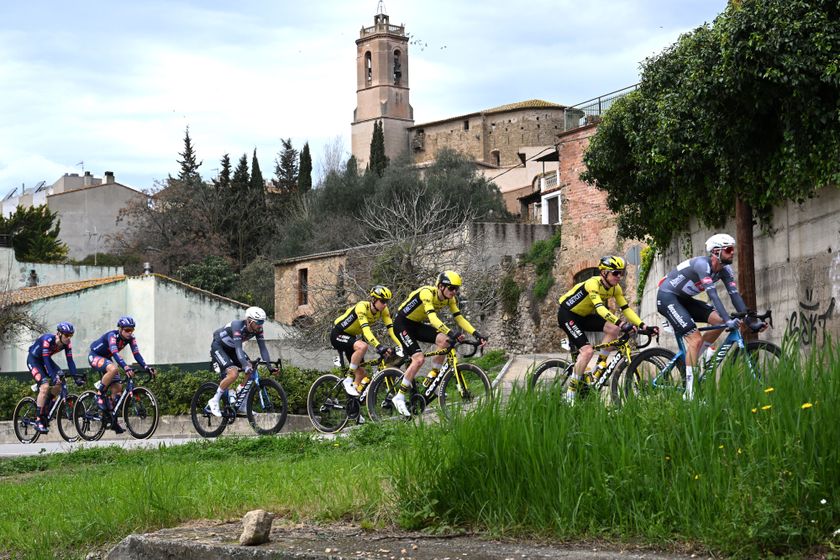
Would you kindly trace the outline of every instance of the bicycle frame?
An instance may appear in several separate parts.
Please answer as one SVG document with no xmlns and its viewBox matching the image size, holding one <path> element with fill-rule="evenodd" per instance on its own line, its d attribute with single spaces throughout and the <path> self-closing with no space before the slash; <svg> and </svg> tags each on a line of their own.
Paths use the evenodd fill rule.
<svg viewBox="0 0 840 560">
<path fill-rule="evenodd" d="M 253 367 L 251 376 L 243 385 L 239 390 L 233 391 L 227 388 L 228 403 L 232 403 L 233 413 L 234 417 L 238 415 L 239 408 L 245 401 L 252 386 L 256 383 L 257 387 L 261 387 L 260 382 L 259 365 L 264 363 L 261 358 L 251 361 Z M 264 390 L 260 390 L 258 394 L 261 406 L 266 406 L 266 396 Z M 278 369 L 282 366 L 279 360 L 276 363 Z M 265 365 L 268 366 L 267 362 Z"/>
<path fill-rule="evenodd" d="M 451 346 L 445 349 L 440 349 L 433 351 L 425 352 L 423 357 L 432 357 L 446 355 L 446 360 L 441 367 L 438 374 L 434 377 L 429 385 L 424 387 L 423 391 L 419 392 L 426 400 L 427 404 L 433 402 L 437 395 L 438 386 L 445 375 L 450 369 L 454 369 L 456 382 L 459 393 L 462 395 L 469 390 L 466 381 L 458 368 L 458 358 L 456 350 L 458 345 L 468 345 L 473 347 L 473 352 L 467 356 L 474 355 L 479 343 L 464 341 Z"/>
</svg>

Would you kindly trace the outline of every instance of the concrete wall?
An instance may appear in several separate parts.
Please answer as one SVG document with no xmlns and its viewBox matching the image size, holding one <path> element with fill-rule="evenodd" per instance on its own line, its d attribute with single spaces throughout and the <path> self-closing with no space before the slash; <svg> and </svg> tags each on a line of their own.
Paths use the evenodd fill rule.
<svg viewBox="0 0 840 560">
<path fill-rule="evenodd" d="M 816 197 L 801 204 L 789 203 L 775 210 L 770 234 L 762 233 L 759 227 L 754 228 L 754 242 L 757 307 L 761 310 L 772 309 L 775 328 L 762 333 L 762 338 L 780 343 L 786 331 L 794 336 L 803 350 L 807 351 L 831 337 L 836 341 L 840 339 L 840 236 L 838 228 L 840 212 L 840 189 L 828 187 L 821 190 Z M 645 290 L 641 309 L 643 317 L 652 322 L 661 320 L 656 311 L 656 284 L 661 277 L 685 258 L 703 253 L 705 240 L 718 231 L 735 234 L 734 221 L 730 221 L 725 227 L 714 231 L 704 228 L 692 221 L 689 235 L 674 241 L 666 251 L 655 259 Z M 727 308 L 732 309 L 731 303 L 720 287 L 719 290 Z M 736 272 L 738 253 L 736 249 Z"/>
<path fill-rule="evenodd" d="M 146 275 L 95 287 L 66 295 L 40 300 L 30 305 L 30 312 L 47 325 L 50 332 L 58 322 L 66 320 L 73 322 L 77 330 L 73 341 L 74 357 L 78 367 L 87 367 L 87 352 L 91 343 L 107 331 L 115 328 L 116 320 L 123 315 L 131 315 L 137 322 L 136 334 L 142 356 L 151 364 L 209 362 L 209 348 L 213 331 L 234 319 L 243 316 L 246 306 L 190 288 L 178 282 L 154 275 Z M 5 372 L 26 371 L 26 349 L 41 333 L 23 332 L 14 344 L 0 348 L 0 369 Z M 265 325 L 266 338 L 272 340 L 273 358 L 290 334 L 290 329 L 269 320 Z M 122 355 L 127 362 L 134 360 L 129 350 L 125 348 Z M 63 368 L 64 358 L 57 354 L 57 361 Z"/>
<path fill-rule="evenodd" d="M 120 275 L 124 274 L 123 267 L 104 267 L 40 263 L 30 263 L 16 261 L 13 249 L 0 247 L 0 285 L 3 289 L 12 290 L 28 286 L 31 271 L 35 270 L 39 285 L 62 283 Z"/>
<path fill-rule="evenodd" d="M 81 259 L 96 252 L 107 252 L 109 245 L 108 236 L 116 233 L 126 226 L 116 224 L 120 210 L 128 206 L 133 201 L 145 201 L 145 194 L 116 183 L 110 183 L 68 191 L 47 197 L 47 203 L 50 211 L 57 212 L 61 221 L 60 239 L 68 245 L 70 258 Z"/>
</svg>

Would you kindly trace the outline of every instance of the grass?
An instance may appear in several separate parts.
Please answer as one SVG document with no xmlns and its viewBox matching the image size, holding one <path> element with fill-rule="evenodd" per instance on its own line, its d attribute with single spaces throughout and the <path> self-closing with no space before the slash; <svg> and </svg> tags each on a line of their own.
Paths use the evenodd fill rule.
<svg viewBox="0 0 840 560">
<path fill-rule="evenodd" d="M 324 520 L 349 519 L 369 528 L 398 522 L 405 527 L 435 530 L 457 527 L 510 537 L 524 536 L 577 541 L 590 539 L 629 542 L 667 549 L 692 550 L 739 557 L 828 553 L 840 544 L 831 534 L 840 527 L 840 356 L 827 351 L 825 363 L 785 364 L 762 384 L 747 380 L 735 371 L 726 371 L 719 386 L 704 384 L 694 402 L 662 396 L 632 400 L 619 410 L 590 399 L 567 407 L 558 392 L 514 392 L 505 405 L 496 403 L 464 419 L 441 425 L 368 424 L 338 441 L 320 441 L 302 433 L 288 437 L 229 439 L 148 450 L 97 449 L 0 461 L 0 499 L 4 505 L 0 533 L 3 549 L 22 558 L 81 558 L 92 548 L 117 541 L 131 532 L 152 530 L 197 518 L 230 518 L 260 506 L 294 519 Z M 480 359 L 503 363 L 503 357 L 489 354 Z"/>
</svg>

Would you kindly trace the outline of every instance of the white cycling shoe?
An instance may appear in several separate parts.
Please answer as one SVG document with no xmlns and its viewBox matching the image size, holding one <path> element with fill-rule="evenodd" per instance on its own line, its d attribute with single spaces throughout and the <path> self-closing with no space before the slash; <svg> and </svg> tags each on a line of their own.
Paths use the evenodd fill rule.
<svg viewBox="0 0 840 560">
<path fill-rule="evenodd" d="M 402 393 L 398 393 L 394 398 L 393 396 L 392 402 L 398 412 L 402 415 L 406 417 L 412 416 L 407 407 L 405 400 L 405 395 Z"/>
<path fill-rule="evenodd" d="M 349 377 L 345 377 L 342 383 L 345 391 L 347 394 L 353 397 L 358 397 L 361 395 L 356 388 L 355 383 L 353 378 Z"/>
<path fill-rule="evenodd" d="M 219 400 L 215 398 L 212 398 L 208 401 L 207 406 L 211 414 L 217 417 L 221 417 L 222 416 L 220 407 Z"/>
</svg>

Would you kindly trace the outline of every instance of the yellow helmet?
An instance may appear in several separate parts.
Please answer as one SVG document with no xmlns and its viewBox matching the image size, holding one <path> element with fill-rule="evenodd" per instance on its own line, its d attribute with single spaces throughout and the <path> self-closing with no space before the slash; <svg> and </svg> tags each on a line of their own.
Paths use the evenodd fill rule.
<svg viewBox="0 0 840 560">
<path fill-rule="evenodd" d="M 460 275 L 454 271 L 448 270 L 440 273 L 437 278 L 436 285 L 452 286 L 456 287 L 460 287 L 462 284 L 462 279 Z"/>
<path fill-rule="evenodd" d="M 383 285 L 376 285 L 371 289 L 370 294 L 369 292 L 370 297 L 381 300 L 386 301 L 390 300 L 392 297 L 392 291 Z"/>
<path fill-rule="evenodd" d="M 625 270 L 625 262 L 623 258 L 616 256 L 605 256 L 600 259 L 598 268 L 603 271 L 604 270 L 610 270 L 614 271 L 619 270 Z"/>
</svg>

